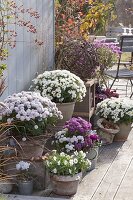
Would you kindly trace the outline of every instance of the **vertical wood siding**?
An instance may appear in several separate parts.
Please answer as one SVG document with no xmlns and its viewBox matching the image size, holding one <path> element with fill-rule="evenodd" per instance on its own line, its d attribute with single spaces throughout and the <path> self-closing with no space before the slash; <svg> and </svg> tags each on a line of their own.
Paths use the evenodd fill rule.
<svg viewBox="0 0 133 200">
<path fill-rule="evenodd" d="M 31 80 L 36 77 L 37 74 L 41 73 L 46 70 L 50 70 L 53 68 L 54 62 L 54 0 L 18 0 L 23 2 L 25 7 L 33 8 L 39 12 L 40 16 L 40 18 L 35 21 L 38 31 L 36 35 L 28 32 L 24 29 L 21 27 L 16 27 L 16 31 L 18 32 L 16 48 L 9 51 L 10 55 L 7 61 L 8 69 L 5 73 L 5 75 L 7 78 L 7 88 L 0 100 L 2 100 L 9 95 L 15 92 L 19 92 L 23 90 L 28 90 L 29 87 L 31 83 Z M 43 39 L 44 44 L 43 46 L 39 46 L 35 45 L 34 41 L 36 37 L 41 39 L 42 41 Z M 29 19 L 30 21 L 30 16 Z"/>
</svg>

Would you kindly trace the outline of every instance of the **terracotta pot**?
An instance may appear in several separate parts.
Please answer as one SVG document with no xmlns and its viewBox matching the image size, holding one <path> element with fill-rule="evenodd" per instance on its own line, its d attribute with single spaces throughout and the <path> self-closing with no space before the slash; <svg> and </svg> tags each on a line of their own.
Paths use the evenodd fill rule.
<svg viewBox="0 0 133 200">
<path fill-rule="evenodd" d="M 50 179 L 52 184 L 53 191 L 55 194 L 64 196 L 68 195 L 72 195 L 76 194 L 79 182 L 82 177 L 82 173 L 78 173 L 80 174 L 77 174 L 73 176 L 64 176 L 50 175 Z"/>
<path fill-rule="evenodd" d="M 112 124 L 114 123 L 110 122 L 103 118 L 100 118 L 97 122 L 97 124 L 98 128 L 99 128 L 97 132 L 98 132 L 98 134 L 100 137 L 102 141 L 102 143 L 103 145 L 110 144 L 112 143 L 115 136 L 120 130 L 119 126 L 116 124 Z M 101 124 L 104 122 L 109 125 L 112 125 L 116 128 L 114 129 L 110 129 L 106 128 Z"/>
<path fill-rule="evenodd" d="M 72 102 L 68 103 L 56 103 L 57 108 L 62 112 L 63 118 L 63 119 L 58 121 L 57 124 L 57 126 L 64 126 L 65 122 L 71 119 L 71 117 L 72 117 L 75 105 L 75 102 Z"/>
<path fill-rule="evenodd" d="M 86 153 L 86 157 L 91 161 L 91 168 L 90 166 L 87 170 L 87 172 L 92 170 L 96 168 L 97 162 L 98 157 L 99 147 L 93 147 L 93 149 L 92 147 L 88 153 Z"/>
<path fill-rule="evenodd" d="M 19 156 L 20 156 L 24 159 L 30 159 L 34 157 L 35 158 L 41 157 L 43 153 L 45 141 L 45 138 L 42 136 L 43 137 L 39 136 L 37 137 L 30 138 L 23 142 L 24 141 L 20 141 L 17 149 L 18 151 Z"/>
<path fill-rule="evenodd" d="M 122 123 L 120 124 L 119 125 L 120 130 L 116 135 L 115 134 L 114 141 L 126 141 L 131 130 L 132 129 L 131 124 L 131 123 L 128 124 Z"/>
<path fill-rule="evenodd" d="M 11 192 L 13 187 L 13 183 L 10 181 L 0 181 L 0 193 L 3 194 L 7 194 Z"/>
</svg>

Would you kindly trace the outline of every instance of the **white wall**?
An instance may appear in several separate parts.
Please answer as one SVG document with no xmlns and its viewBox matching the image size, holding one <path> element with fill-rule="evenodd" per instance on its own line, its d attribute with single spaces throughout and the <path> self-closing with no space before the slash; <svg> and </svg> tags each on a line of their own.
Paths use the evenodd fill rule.
<svg viewBox="0 0 133 200">
<path fill-rule="evenodd" d="M 7 78 L 7 88 L 0 100 L 2 100 L 10 94 L 24 90 L 28 89 L 31 83 L 31 80 L 36 77 L 36 74 L 39 73 L 43 72 L 43 71 L 52 69 L 54 60 L 54 0 L 21 0 L 23 3 L 25 7 L 31 7 L 35 9 L 39 12 L 40 16 L 40 18 L 35 22 L 38 29 L 38 32 L 37 37 L 43 40 L 44 44 L 43 46 L 39 46 L 35 45 L 34 41 L 36 37 L 36 35 L 28 32 L 24 29 L 20 27 L 16 27 L 18 34 L 16 48 L 11 50 L 10 49 L 10 54 L 8 59 L 7 62 L 8 70 L 4 73 Z"/>
</svg>

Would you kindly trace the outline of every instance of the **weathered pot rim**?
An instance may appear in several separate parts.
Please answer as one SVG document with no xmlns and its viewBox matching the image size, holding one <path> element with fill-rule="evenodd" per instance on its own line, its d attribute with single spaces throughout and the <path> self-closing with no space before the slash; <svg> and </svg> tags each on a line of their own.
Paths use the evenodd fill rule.
<svg viewBox="0 0 133 200">
<path fill-rule="evenodd" d="M 76 103 L 74 102 L 69 102 L 65 103 L 55 103 L 58 105 L 71 105 Z"/>
<path fill-rule="evenodd" d="M 73 181 L 80 180 L 82 176 L 82 172 L 81 172 L 77 174 L 76 174 L 73 176 L 67 175 L 69 176 L 64 176 L 60 175 L 62 176 L 50 173 L 50 177 L 54 180 L 57 181 L 68 182 Z"/>
<path fill-rule="evenodd" d="M 98 127 L 104 131 L 105 130 L 109 133 L 115 134 L 119 132 L 120 130 L 119 126 L 118 125 L 114 123 L 114 127 L 115 125 L 116 129 L 108 129 L 103 127 L 102 124 L 102 123 L 104 120 L 107 121 L 105 118 L 100 118 L 97 122 Z"/>
<path fill-rule="evenodd" d="M 27 180 L 18 180 L 19 183 L 28 183 L 33 182 L 33 179 L 29 180 L 25 181 Z"/>
<path fill-rule="evenodd" d="M 0 184 L 4 184 L 2 185 L 7 184 L 11 184 L 12 186 L 13 182 L 9 180 L 0 180 Z"/>
</svg>

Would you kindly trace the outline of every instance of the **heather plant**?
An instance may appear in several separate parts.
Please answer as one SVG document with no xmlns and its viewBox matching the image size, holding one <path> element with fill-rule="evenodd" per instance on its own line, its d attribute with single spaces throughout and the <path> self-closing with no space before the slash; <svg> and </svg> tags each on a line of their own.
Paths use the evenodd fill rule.
<svg viewBox="0 0 133 200">
<path fill-rule="evenodd" d="M 89 79 L 90 79 L 96 76 L 96 71 L 99 64 L 96 47 L 92 43 L 88 42 L 82 38 L 72 38 L 70 37 L 63 42 L 57 50 L 56 52 L 55 59 L 55 64 L 57 69 L 64 69 L 68 70 L 73 73 L 80 77 L 82 80 Z"/>
<path fill-rule="evenodd" d="M 102 82 L 103 81 L 107 88 L 105 75 L 104 73 L 106 69 L 107 70 L 110 69 L 117 60 L 119 57 L 121 53 L 120 48 L 121 47 L 119 47 L 114 43 L 107 43 L 103 40 L 99 41 L 94 41 L 94 44 L 97 50 L 97 53 L 99 65 L 99 69 L 97 71 L 97 75 L 98 79 Z"/>
</svg>

